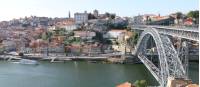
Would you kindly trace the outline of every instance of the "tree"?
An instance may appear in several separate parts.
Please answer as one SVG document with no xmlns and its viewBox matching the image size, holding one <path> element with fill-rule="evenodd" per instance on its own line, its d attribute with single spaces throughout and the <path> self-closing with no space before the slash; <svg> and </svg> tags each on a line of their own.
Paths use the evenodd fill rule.
<svg viewBox="0 0 200 87">
<path fill-rule="evenodd" d="M 199 11 L 197 10 L 195 11 L 191 11 L 186 15 L 189 17 L 195 18 L 199 18 Z"/>
<path fill-rule="evenodd" d="M 47 32 L 47 36 L 49 40 L 52 36 L 54 34 L 51 32 Z"/>
<path fill-rule="evenodd" d="M 95 40 L 100 41 L 98 42 L 103 42 L 103 34 L 100 32 L 96 32 L 96 36 L 92 38 Z"/>
<path fill-rule="evenodd" d="M 0 53 L 4 53 L 2 52 L 6 49 L 3 47 L 1 48 L 0 49 Z"/>
<path fill-rule="evenodd" d="M 131 27 L 129 26 L 127 26 L 126 29 L 127 31 L 131 31 Z"/>
<path fill-rule="evenodd" d="M 60 28 L 58 32 L 60 36 L 61 34 L 61 36 L 65 35 L 66 30 L 64 29 L 66 28 Z"/>
<path fill-rule="evenodd" d="M 198 24 L 199 18 L 199 11 L 197 10 L 195 11 L 190 11 L 187 15 L 187 17 L 191 17 L 195 19 L 194 21 L 197 25 Z"/>
<path fill-rule="evenodd" d="M 147 87 L 147 83 L 146 80 L 136 80 L 134 84 L 136 87 Z"/>
<path fill-rule="evenodd" d="M 183 16 L 184 15 L 180 12 L 177 12 L 176 14 L 177 16 L 176 17 L 177 19 L 181 19 Z"/>
<path fill-rule="evenodd" d="M 88 19 L 96 19 L 96 18 L 93 14 L 89 13 L 88 15 Z"/>
<path fill-rule="evenodd" d="M 109 45 L 113 44 L 111 40 L 107 39 L 104 39 L 103 42 L 105 44 L 111 44 Z"/>
<path fill-rule="evenodd" d="M 105 13 L 106 17 L 110 17 L 110 13 L 107 12 Z"/>
<path fill-rule="evenodd" d="M 42 33 L 42 37 L 41 35 L 42 40 L 47 40 L 48 36 L 47 37 L 47 32 Z"/>
<path fill-rule="evenodd" d="M 134 32 L 133 31 L 133 35 L 127 40 L 134 44 L 137 44 L 138 38 L 139 38 L 139 34 Z M 134 46 L 134 45 L 133 44 L 133 46 Z"/>
<path fill-rule="evenodd" d="M 136 45 L 139 38 L 139 34 L 137 33 L 135 33 L 134 38 L 134 42 Z"/>
<path fill-rule="evenodd" d="M 72 31 L 66 31 L 67 36 L 74 36 L 74 32 Z"/>
<path fill-rule="evenodd" d="M 110 15 L 111 19 L 115 19 L 115 15 L 113 14 Z"/>
<path fill-rule="evenodd" d="M 70 44 L 69 41 L 65 40 L 64 42 L 64 46 L 65 44 L 66 46 Z"/>
<path fill-rule="evenodd" d="M 183 16 L 184 15 L 180 12 L 177 12 L 176 15 L 177 23 L 180 24 L 180 20 Z"/>
<path fill-rule="evenodd" d="M 43 40 L 47 40 L 48 41 L 48 45 L 49 47 L 49 42 L 51 42 L 51 38 L 53 34 L 51 33 L 53 32 L 46 32 L 42 34 L 42 38 Z M 47 56 L 49 56 L 49 48 L 47 46 Z"/>
<path fill-rule="evenodd" d="M 56 32 L 53 34 L 58 35 L 59 34 L 59 30 L 53 30 Z"/>
<path fill-rule="evenodd" d="M 128 39 L 127 40 L 128 45 L 132 47 L 130 48 L 134 48 L 137 43 L 139 37 L 138 33 L 133 32 L 133 35 Z"/>
</svg>

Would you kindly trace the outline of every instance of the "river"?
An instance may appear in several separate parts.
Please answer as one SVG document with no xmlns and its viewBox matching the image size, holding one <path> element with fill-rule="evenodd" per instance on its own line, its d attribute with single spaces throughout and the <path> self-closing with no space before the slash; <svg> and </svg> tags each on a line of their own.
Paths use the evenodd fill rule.
<svg viewBox="0 0 200 87">
<path fill-rule="evenodd" d="M 143 79 L 147 80 L 147 81 L 149 85 L 153 85 L 158 84 L 154 78 L 146 68 L 143 64 L 110 64 L 94 63 L 90 63 L 82 61 L 71 61 L 64 63 L 56 63 L 42 62 L 41 61 L 39 65 L 23 65 L 4 61 L 0 61 L 0 87 L 114 87 L 118 84 L 128 81 L 133 83 L 137 80 L 141 80 Z M 190 63 L 190 77 L 194 82 L 198 82 L 199 73 L 198 69 L 198 63 Z"/>
</svg>

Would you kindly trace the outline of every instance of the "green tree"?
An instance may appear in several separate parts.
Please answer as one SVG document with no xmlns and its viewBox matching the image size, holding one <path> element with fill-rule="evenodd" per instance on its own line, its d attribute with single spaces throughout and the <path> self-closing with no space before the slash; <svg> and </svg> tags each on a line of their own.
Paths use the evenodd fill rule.
<svg viewBox="0 0 200 87">
<path fill-rule="evenodd" d="M 133 32 L 132 36 L 128 39 L 127 40 L 127 45 L 129 45 L 132 51 L 133 49 L 137 43 L 139 35 L 137 33 Z"/>
<path fill-rule="evenodd" d="M 59 30 L 54 30 L 54 34 L 53 32 L 54 35 L 59 35 Z"/>
<path fill-rule="evenodd" d="M 69 36 L 74 36 L 74 32 L 72 31 L 65 31 L 68 37 Z"/>
<path fill-rule="evenodd" d="M 60 36 L 62 36 L 66 33 L 64 31 L 60 30 L 59 33 Z"/>
<path fill-rule="evenodd" d="M 58 30 L 58 34 L 62 36 L 65 35 L 66 30 L 64 29 L 66 28 L 61 28 Z"/>
<path fill-rule="evenodd" d="M 183 16 L 184 15 L 180 12 L 177 12 L 176 14 L 177 16 L 176 17 L 177 19 L 181 19 Z"/>
<path fill-rule="evenodd" d="M 146 80 L 136 80 L 134 84 L 136 87 L 147 87 L 147 83 Z"/>
<path fill-rule="evenodd" d="M 110 17 L 110 13 L 106 12 L 105 15 L 108 17 Z"/>
<path fill-rule="evenodd" d="M 199 18 L 199 11 L 197 10 L 195 11 L 191 11 L 186 15 L 189 17 L 195 18 Z"/>
<path fill-rule="evenodd" d="M 3 46 L 1 49 L 0 47 L 0 53 L 3 53 L 4 49 L 5 50 Z"/>
<path fill-rule="evenodd" d="M 115 19 L 115 15 L 113 14 L 110 15 L 111 19 Z"/>
<path fill-rule="evenodd" d="M 53 33 L 51 32 L 47 32 L 47 37 L 50 39 L 52 37 Z"/>
<path fill-rule="evenodd" d="M 43 40 L 47 40 L 48 37 L 46 32 L 42 33 L 41 39 L 42 38 Z"/>
<path fill-rule="evenodd" d="M 47 40 L 51 39 L 52 35 L 53 35 L 52 32 L 45 32 L 43 33 L 42 33 L 41 37 L 43 40 Z"/>
<path fill-rule="evenodd" d="M 90 13 L 88 15 L 88 19 L 96 19 L 96 17 Z"/>
<path fill-rule="evenodd" d="M 127 31 L 131 31 L 131 28 L 128 24 L 126 28 Z"/>
<path fill-rule="evenodd" d="M 132 47 L 134 47 L 136 45 L 139 38 L 139 34 L 134 32 L 133 32 L 132 36 L 128 39 L 127 38 L 127 43 Z"/>
<path fill-rule="evenodd" d="M 103 42 L 103 44 L 109 44 L 109 45 L 113 44 L 111 40 L 107 39 L 104 39 Z"/>
<path fill-rule="evenodd" d="M 199 11 L 197 10 L 195 11 L 190 11 L 187 15 L 187 17 L 191 17 L 195 19 L 194 21 L 197 25 L 199 21 Z"/>
<path fill-rule="evenodd" d="M 65 47 L 66 46 L 70 44 L 68 40 L 65 40 L 64 43 Z"/>
<path fill-rule="evenodd" d="M 64 42 L 65 45 L 69 45 L 75 42 L 76 43 L 80 43 L 80 39 L 72 37 L 69 37 L 65 39 Z"/>
<path fill-rule="evenodd" d="M 135 33 L 134 38 L 134 44 L 137 44 L 137 42 L 139 38 L 139 34 L 137 33 Z"/>
<path fill-rule="evenodd" d="M 51 38 L 53 34 L 52 32 L 44 32 L 41 37 L 42 39 L 48 41 L 48 45 L 49 47 L 49 43 L 51 40 Z M 49 48 L 47 47 L 47 55 L 49 55 L 49 54 L 48 51 L 49 53 Z"/>
<path fill-rule="evenodd" d="M 103 42 L 104 41 L 103 34 L 100 32 L 96 32 L 96 36 L 92 38 L 95 40 L 100 41 L 98 42 Z"/>
<path fill-rule="evenodd" d="M 180 12 L 177 12 L 176 15 L 177 23 L 180 24 L 180 20 L 183 16 L 184 15 Z"/>
</svg>

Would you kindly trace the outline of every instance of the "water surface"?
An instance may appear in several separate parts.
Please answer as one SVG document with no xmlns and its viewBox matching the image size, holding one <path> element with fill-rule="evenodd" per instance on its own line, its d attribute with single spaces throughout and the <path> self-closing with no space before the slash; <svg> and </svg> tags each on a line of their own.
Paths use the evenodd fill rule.
<svg viewBox="0 0 200 87">
<path fill-rule="evenodd" d="M 64 63 L 58 63 L 40 62 L 40 64 L 36 66 L 34 65 L 23 65 L 9 62 L 1 61 L 0 64 L 0 87 L 114 87 L 118 84 L 128 81 L 132 82 L 132 83 L 138 80 L 146 79 L 149 85 L 153 85 L 158 83 L 156 81 L 153 77 L 143 64 L 104 64 L 96 63 L 80 62 L 76 62 L 72 61 Z M 190 72 L 190 75 L 195 82 L 198 82 L 198 68 L 197 64 L 193 64 L 192 66 L 197 66 L 192 68 L 191 67 L 192 72 Z"/>
</svg>

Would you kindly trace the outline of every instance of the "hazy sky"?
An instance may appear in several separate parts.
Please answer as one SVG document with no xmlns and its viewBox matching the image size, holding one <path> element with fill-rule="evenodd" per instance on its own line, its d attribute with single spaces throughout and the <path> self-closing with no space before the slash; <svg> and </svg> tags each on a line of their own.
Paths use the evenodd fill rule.
<svg viewBox="0 0 200 87">
<path fill-rule="evenodd" d="M 186 13 L 190 10 L 198 10 L 199 8 L 199 0 L 0 0 L 0 21 L 4 20 L 8 20 L 21 17 L 33 15 L 37 16 L 58 17 L 67 17 L 68 15 L 68 11 L 72 12 L 71 13 L 71 16 L 73 16 L 73 13 L 78 12 L 84 12 L 86 9 L 88 12 L 92 12 L 95 9 L 99 10 L 100 13 L 111 12 L 111 13 L 115 13 L 120 16 L 132 16 L 140 14 L 152 14 L 152 13 L 156 14 L 160 13 L 161 15 L 165 15 L 171 13 L 179 11 Z"/>
</svg>

